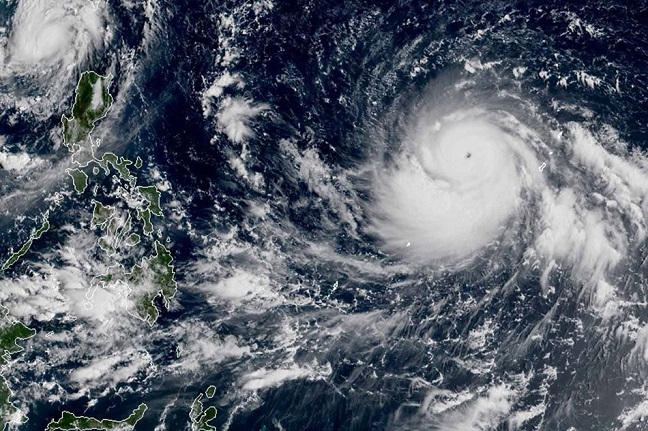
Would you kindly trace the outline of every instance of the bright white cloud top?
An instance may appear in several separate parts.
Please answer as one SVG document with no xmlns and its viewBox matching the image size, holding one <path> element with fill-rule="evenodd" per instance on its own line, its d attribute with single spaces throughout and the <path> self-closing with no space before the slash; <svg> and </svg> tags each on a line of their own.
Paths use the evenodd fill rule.
<svg viewBox="0 0 648 431">
<path fill-rule="evenodd" d="M 383 251 L 395 259 L 430 268 L 458 269 L 479 262 L 496 262 L 514 250 L 523 255 L 528 267 L 542 269 L 541 284 L 546 291 L 556 270 L 568 270 L 576 283 L 584 288 L 584 298 L 606 318 L 617 314 L 623 301 L 619 288 L 624 269 L 637 258 L 636 249 L 645 241 L 648 216 L 648 175 L 646 158 L 637 152 L 631 153 L 612 128 L 591 132 L 584 125 L 573 123 L 559 124 L 538 116 L 527 104 L 500 93 L 500 99 L 470 99 L 471 83 L 463 82 L 435 94 L 433 89 L 407 114 L 398 114 L 394 122 L 405 130 L 397 143 L 382 137 L 384 147 L 393 149 L 388 160 L 374 161 L 370 192 L 373 197 L 369 210 L 371 222 L 369 232 L 379 240 Z"/>
<path fill-rule="evenodd" d="M 19 4 L 12 23 L 13 27 L 7 53 L 8 67 L 20 71 L 26 72 L 33 67 L 39 68 L 56 64 L 65 67 L 73 66 L 79 61 L 90 55 L 95 48 L 101 45 L 103 37 L 103 26 L 100 9 L 94 7 L 90 2 L 81 0 L 62 2 L 51 0 L 21 0 Z"/>
<path fill-rule="evenodd" d="M 495 124 L 489 122 L 486 113 L 472 110 L 420 121 L 404 144 L 402 152 L 389 169 L 378 177 L 377 221 L 374 227 L 384 241 L 387 248 L 409 256 L 420 262 L 456 262 L 471 256 L 503 234 L 509 220 L 520 208 L 520 194 L 523 187 L 531 186 L 528 180 L 539 178 L 524 173 L 531 170 L 536 161 L 525 153 L 516 140 Z"/>
</svg>

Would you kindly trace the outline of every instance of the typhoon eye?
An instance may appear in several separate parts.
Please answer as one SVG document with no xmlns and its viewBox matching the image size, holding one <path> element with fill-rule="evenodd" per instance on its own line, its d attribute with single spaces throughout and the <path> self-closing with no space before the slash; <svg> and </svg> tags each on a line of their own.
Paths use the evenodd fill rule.
<svg viewBox="0 0 648 431">
<path fill-rule="evenodd" d="M 13 17 L 8 52 L 8 63 L 5 67 L 25 71 L 32 67 L 42 68 L 57 64 L 64 69 L 83 62 L 102 43 L 104 27 L 100 8 L 87 1 L 60 2 L 49 0 L 37 0 L 35 1 L 20 1 Z"/>
<path fill-rule="evenodd" d="M 54 96 L 77 80 L 84 67 L 88 67 L 89 61 L 101 57 L 105 46 L 110 42 L 112 35 L 107 25 L 109 18 L 106 5 L 102 2 L 95 4 L 87 0 L 58 1 L 50 0 L 21 0 L 11 7 L 16 8 L 9 23 L 7 38 L 0 48 L 0 78 L 17 94 L 31 95 L 48 93 Z M 43 105 L 50 99 L 31 97 L 22 102 L 23 110 L 32 105 L 31 110 L 49 109 Z"/>
<path fill-rule="evenodd" d="M 522 126 L 517 118 L 488 110 L 456 106 L 449 112 L 443 107 L 428 104 L 411 123 L 404 135 L 400 154 L 387 172 L 375 178 L 374 202 L 370 209 L 374 217 L 370 230 L 379 240 L 386 251 L 417 264 L 430 264 L 434 266 L 465 265 L 486 249 L 506 237 L 515 237 L 509 231 L 518 225 L 515 221 L 525 216 L 528 203 L 523 202 L 543 185 L 543 177 L 529 174 L 537 164 L 534 146 L 543 145 L 538 138 L 534 141 L 519 136 L 514 131 Z M 524 190 L 532 193 L 523 195 Z"/>
<path fill-rule="evenodd" d="M 645 430 L 648 413 L 648 138 L 646 118 L 648 51 L 645 4 L 599 0 L 567 2 L 253 0 L 0 0 L 0 427 L 16 431 L 69 429 L 206 430 L 464 431 Z"/>
</svg>

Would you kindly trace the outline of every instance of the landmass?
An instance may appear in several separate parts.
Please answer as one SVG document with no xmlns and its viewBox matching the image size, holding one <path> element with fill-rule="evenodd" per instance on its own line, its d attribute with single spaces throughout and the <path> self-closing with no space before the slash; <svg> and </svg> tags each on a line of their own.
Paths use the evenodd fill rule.
<svg viewBox="0 0 648 431">
<path fill-rule="evenodd" d="M 62 120 L 64 137 L 65 143 L 71 151 L 75 151 L 74 145 L 88 138 L 94 127 L 95 122 L 104 117 L 113 103 L 113 99 L 107 87 L 112 76 L 103 76 L 99 75 L 93 71 L 87 71 L 82 74 L 77 85 L 75 100 L 72 110 L 72 117 L 63 116 Z"/>
<path fill-rule="evenodd" d="M 93 200 L 94 209 L 93 212 L 93 216 L 91 220 L 91 228 L 98 227 L 104 228 L 107 223 L 110 219 L 113 213 L 113 207 L 107 205 L 103 205 L 100 201 Z"/>
<path fill-rule="evenodd" d="M 44 220 L 40 228 L 39 228 L 32 233 L 29 238 L 18 251 L 14 252 L 4 263 L 1 268 L 2 271 L 6 271 L 10 267 L 14 265 L 18 260 L 28 252 L 32 245 L 34 241 L 40 239 L 41 236 L 50 229 L 49 216 L 49 211 L 44 214 Z"/>
<path fill-rule="evenodd" d="M 137 214 L 139 221 L 140 219 L 143 223 L 143 231 L 146 236 L 150 236 L 150 235 L 153 231 L 153 226 L 151 222 L 151 213 L 150 209 L 146 209 L 144 210 L 138 210 Z"/>
<path fill-rule="evenodd" d="M 101 249 L 110 255 L 114 254 L 121 245 L 127 238 L 132 226 L 130 213 L 120 217 L 114 216 L 109 219 L 107 226 L 105 229 L 105 235 L 98 239 L 98 244 Z"/>
<path fill-rule="evenodd" d="M 112 430 L 119 431 L 123 431 L 132 430 L 137 423 L 141 420 L 148 408 L 146 404 L 142 403 L 125 419 L 120 421 L 109 419 L 98 419 L 90 417 L 81 416 L 77 416 L 70 412 L 66 411 L 63 412 L 61 418 L 48 424 L 46 431 L 65 430 L 88 431 L 108 431 Z"/>
<path fill-rule="evenodd" d="M 100 282 L 106 283 L 119 282 L 127 284 L 130 289 L 130 298 L 134 303 L 134 307 L 130 313 L 151 325 L 157 321 L 160 311 L 156 303 L 160 300 L 165 308 L 169 308 L 171 299 L 175 297 L 177 290 L 172 253 L 159 240 L 155 240 L 153 244 L 155 255 L 142 259 L 141 264 L 135 265 L 128 273 L 122 264 L 117 264 L 112 267 L 110 272 L 95 278 Z M 109 256 L 115 255 L 121 246 L 132 247 L 141 244 L 142 236 L 134 230 L 134 221 L 128 209 L 119 209 L 114 206 L 105 205 L 94 199 L 94 206 L 91 227 L 100 229 L 103 234 L 98 240 L 97 245 Z M 153 185 L 149 187 L 138 187 L 136 193 L 144 197 L 145 209 L 141 208 L 137 209 L 135 213 L 137 219 L 143 222 L 142 233 L 149 237 L 153 231 L 151 220 L 152 211 L 162 216 L 161 209 L 159 205 L 159 193 Z"/>
<path fill-rule="evenodd" d="M 152 325 L 157 321 L 160 311 L 156 304 L 159 300 L 165 308 L 169 308 L 172 300 L 177 293 L 177 283 L 175 279 L 175 270 L 172 263 L 173 259 L 170 251 L 160 242 L 156 240 L 155 245 L 156 255 L 142 259 L 142 263 L 134 266 L 130 272 L 125 272 L 122 265 L 114 265 L 109 272 L 96 277 L 95 282 L 104 284 L 103 288 L 107 288 L 106 284 L 115 283 L 123 283 L 129 287 L 129 299 L 133 305 L 130 313 L 136 317 Z"/>
<path fill-rule="evenodd" d="M 80 194 L 87 189 L 89 178 L 81 169 L 93 163 L 92 175 L 96 176 L 102 171 L 106 175 L 116 172 L 115 180 L 117 201 L 109 205 L 102 203 L 96 195 L 96 186 L 94 193 L 91 228 L 100 230 L 100 236 L 97 242 L 98 247 L 110 257 L 121 256 L 118 252 L 122 247 L 149 246 L 150 242 L 141 243 L 143 236 L 152 239 L 155 256 L 142 259 L 141 264 L 133 266 L 129 272 L 119 261 L 112 266 L 109 273 L 95 277 L 95 281 L 101 283 L 124 283 L 129 286 L 130 298 L 134 305 L 130 313 L 152 325 L 157 321 L 160 311 L 157 304 L 161 302 L 164 307 L 168 308 L 177 291 L 171 252 L 154 237 L 153 216 L 162 217 L 163 213 L 160 202 L 161 194 L 155 185 L 136 185 L 138 179 L 131 171 L 131 166 L 139 170 L 143 165 L 143 159 L 137 155 L 135 162 L 111 152 L 95 155 L 98 144 L 94 145 L 91 135 L 97 121 L 105 116 L 114 100 L 109 92 L 110 76 L 102 76 L 90 70 L 82 74 L 76 89 L 76 96 L 71 118 L 63 117 L 63 138 L 66 146 L 73 152 L 72 160 L 78 167 L 67 171 L 72 178 L 75 190 Z"/>
<path fill-rule="evenodd" d="M 13 357 L 24 350 L 18 343 L 19 340 L 25 340 L 34 336 L 36 331 L 26 326 L 22 323 L 9 316 L 7 308 L 0 306 L 0 368 L 3 372 Z M 11 401 L 12 393 L 4 377 L 0 375 L 0 430 L 4 430 L 9 423 L 21 423 L 26 421 L 27 419 L 20 410 Z"/>
<path fill-rule="evenodd" d="M 113 167 L 118 173 L 120 177 L 129 183 L 130 187 L 134 186 L 136 181 L 136 177 L 132 175 L 128 166 L 133 165 L 132 161 L 122 156 L 120 157 L 110 152 L 103 153 L 102 159 L 96 159 L 95 161 L 104 171 L 108 176 L 109 172 L 109 165 Z"/>
<path fill-rule="evenodd" d="M 139 193 L 147 202 L 146 209 L 150 211 L 152 215 L 160 216 L 162 215 L 162 211 L 160 207 L 160 193 L 155 186 L 151 186 L 143 187 L 141 186 L 136 189 Z"/>
<path fill-rule="evenodd" d="M 84 172 L 79 169 L 67 169 L 66 171 L 73 181 L 74 188 L 78 194 L 82 194 L 86 190 L 88 183 L 88 175 Z"/>
<path fill-rule="evenodd" d="M 129 246 L 127 247 L 132 247 L 136 245 L 141 241 L 141 237 L 140 235 L 136 233 L 131 233 L 124 241 L 125 245 Z"/>
<path fill-rule="evenodd" d="M 210 386 L 206 389 L 205 394 L 210 400 L 215 394 L 216 388 L 214 385 L 210 385 Z"/>
<path fill-rule="evenodd" d="M 212 384 L 204 393 L 200 393 L 194 400 L 189 414 L 193 431 L 216 431 L 216 427 L 209 423 L 217 416 L 217 410 L 213 405 L 205 409 L 202 400 L 204 395 L 205 396 L 210 399 L 214 396 L 216 389 Z"/>
<path fill-rule="evenodd" d="M 148 259 L 144 259 L 141 265 L 136 265 L 131 272 L 126 274 L 125 281 L 133 290 L 135 297 L 142 295 L 136 300 L 135 315 L 153 326 L 159 316 L 159 311 L 156 305 L 156 299 L 161 299 L 165 308 L 170 308 L 170 300 L 174 298 L 177 292 L 177 284 L 175 280 L 175 272 L 172 263 L 173 258 L 169 250 L 162 244 L 158 241 L 155 241 L 156 254 L 152 257 Z"/>
<path fill-rule="evenodd" d="M 98 245 L 110 258 L 122 244 L 131 247 L 141 244 L 142 237 L 137 232 L 133 232 L 135 219 L 141 221 L 141 232 L 150 237 L 153 232 L 152 215 L 161 216 L 160 193 L 154 185 L 136 186 L 137 179 L 128 168 L 132 165 L 138 169 L 144 164 L 139 156 L 135 162 L 108 152 L 97 158 L 94 153 L 100 141 L 93 142 L 91 135 L 97 121 L 105 117 L 114 100 L 108 89 L 112 76 L 102 76 L 92 71 L 81 74 L 75 93 L 75 100 L 70 118 L 64 115 L 62 119 L 64 144 L 72 154 L 72 162 L 78 166 L 65 171 L 71 178 L 75 191 L 80 195 L 87 190 L 90 178 L 82 169 L 93 163 L 99 166 L 92 167 L 92 175 L 97 176 L 102 170 L 109 176 L 111 167 L 117 172 L 119 179 L 126 183 L 125 188 L 117 184 L 118 195 L 127 209 L 118 209 L 119 205 L 106 205 L 93 198 L 93 213 L 90 228 L 102 229 L 104 235 L 99 238 Z M 106 274 L 96 278 L 102 283 L 125 282 L 134 287 L 135 315 L 152 325 L 158 318 L 159 312 L 156 302 L 160 300 L 167 309 L 177 292 L 172 254 L 160 241 L 154 240 L 155 255 L 144 259 L 128 273 L 119 262 L 114 266 L 116 274 Z M 125 420 L 101 419 L 76 415 L 67 411 L 63 412 L 61 418 L 48 424 L 46 431 L 63 430 L 130 430 L 140 421 L 147 409 L 146 404 L 140 404 Z M 15 355 L 23 350 L 18 341 L 33 337 L 37 332 L 9 316 L 7 310 L 0 306 L 0 373 L 7 367 Z M 0 430 L 4 431 L 7 425 L 25 422 L 28 418 L 10 401 L 12 393 L 4 377 L 0 374 Z M 48 210 L 40 227 L 34 230 L 27 241 L 2 264 L 1 271 L 7 270 L 29 251 L 34 242 L 50 229 L 49 214 Z M 200 420 L 205 424 L 216 415 L 215 407 L 202 411 L 201 407 Z M 211 426 L 205 425 L 204 430 L 213 430 Z M 93 191 L 95 197 L 98 189 L 95 184 Z"/>
</svg>

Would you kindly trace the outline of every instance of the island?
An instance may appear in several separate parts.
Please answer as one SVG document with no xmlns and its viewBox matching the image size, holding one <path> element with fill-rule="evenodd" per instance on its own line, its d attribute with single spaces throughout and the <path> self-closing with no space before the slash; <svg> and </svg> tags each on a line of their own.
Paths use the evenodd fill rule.
<svg viewBox="0 0 648 431">
<path fill-rule="evenodd" d="M 41 226 L 31 234 L 29 238 L 18 251 L 14 252 L 4 263 L 1 268 L 2 271 L 5 271 L 12 266 L 23 256 L 28 252 L 32 245 L 35 240 L 40 239 L 41 236 L 50 229 L 49 216 L 49 211 L 47 211 L 44 216 L 44 220 Z"/>
<path fill-rule="evenodd" d="M 130 272 L 125 272 L 122 265 L 116 265 L 110 268 L 109 272 L 96 277 L 92 284 L 103 285 L 114 283 L 122 283 L 128 286 L 129 298 L 133 305 L 129 313 L 152 326 L 157 321 L 160 311 L 157 304 L 158 300 L 167 310 L 171 305 L 171 301 L 177 293 L 177 283 L 175 279 L 175 270 L 172 263 L 173 259 L 170 251 L 161 242 L 156 240 L 154 244 L 156 254 L 150 257 L 143 258 L 141 263 L 133 266 Z"/>
<path fill-rule="evenodd" d="M 64 132 L 64 140 L 70 151 L 75 151 L 74 145 L 87 139 L 92 131 L 95 123 L 106 115 L 113 102 L 113 99 L 108 89 L 108 85 L 112 76 L 102 76 L 92 71 L 87 71 L 82 74 L 77 85 L 76 94 L 71 117 L 63 116 L 62 121 Z"/>
<path fill-rule="evenodd" d="M 209 423 L 217 416 L 217 410 L 213 405 L 205 409 L 202 400 L 204 396 L 210 399 L 214 396 L 216 388 L 212 384 L 204 393 L 200 393 L 193 401 L 189 416 L 191 421 L 192 431 L 216 431 L 216 427 Z"/>
<path fill-rule="evenodd" d="M 60 419 L 49 423 L 45 431 L 67 430 L 84 431 L 107 431 L 114 430 L 123 431 L 132 430 L 137 423 L 141 420 L 148 408 L 146 404 L 142 403 L 126 418 L 122 420 L 102 419 L 98 419 L 90 417 L 81 416 L 77 416 L 70 412 L 64 411 Z"/>
<path fill-rule="evenodd" d="M 154 215 L 159 216 L 163 215 L 160 207 L 160 193 L 155 186 L 151 186 L 143 187 L 141 186 L 136 188 L 139 193 L 147 202 L 146 209 L 150 211 Z"/>
<path fill-rule="evenodd" d="M 123 283 L 128 286 L 130 303 L 128 313 L 152 325 L 158 320 L 161 306 L 168 309 L 177 291 L 172 254 L 154 233 L 153 216 L 162 217 L 161 194 L 157 186 L 150 184 L 138 184 L 138 179 L 131 170 L 142 168 L 144 161 L 137 155 L 135 162 L 109 151 L 98 153 L 99 142 L 92 139 L 92 134 L 97 122 L 106 115 L 113 103 L 113 98 L 109 91 L 111 76 L 103 76 L 93 71 L 81 73 L 75 92 L 76 96 L 71 115 L 62 117 L 64 144 L 73 153 L 71 162 L 77 166 L 66 171 L 70 177 L 77 193 L 84 193 L 90 181 L 95 179 L 101 173 L 109 177 L 116 190 L 112 193 L 107 192 L 105 199 L 98 195 L 98 186 L 93 187 L 93 208 L 90 226 L 98 234 L 97 247 L 106 256 L 114 260 L 108 272 L 94 277 L 94 282 L 101 284 Z M 128 255 L 126 248 L 134 248 L 135 252 L 142 253 L 141 263 L 134 265 L 123 257 Z"/>
<path fill-rule="evenodd" d="M 78 194 L 82 194 L 86 190 L 88 183 L 88 175 L 84 172 L 79 169 L 67 169 L 66 171 L 72 179 L 75 190 Z"/>
<path fill-rule="evenodd" d="M 25 349 L 18 345 L 18 341 L 28 339 L 34 336 L 37 332 L 33 329 L 29 328 L 22 323 L 8 315 L 8 310 L 4 307 L 0 306 L 0 369 L 4 370 L 14 356 Z M 22 423 L 27 419 L 22 413 L 11 401 L 12 393 L 4 377 L 0 375 L 0 430 L 4 430 L 9 423 Z"/>
<path fill-rule="evenodd" d="M 144 259 L 141 265 L 136 265 L 130 273 L 126 274 L 125 281 L 132 289 L 134 296 L 141 295 L 136 303 L 135 314 L 137 317 L 153 326 L 159 316 L 159 311 L 156 305 L 156 300 L 160 298 L 165 308 L 169 308 L 172 300 L 177 292 L 177 283 L 175 279 L 175 271 L 172 263 L 173 259 L 171 253 L 163 244 L 156 240 L 155 243 L 156 254 L 152 257 L 148 259 Z"/>
<path fill-rule="evenodd" d="M 94 160 L 104 171 L 107 176 L 110 173 L 109 166 L 112 166 L 118 173 L 120 177 L 129 183 L 130 187 L 134 186 L 136 181 L 136 177 L 132 175 L 129 166 L 133 164 L 132 161 L 122 156 L 118 156 L 111 152 L 107 152 L 99 159 Z"/>
</svg>

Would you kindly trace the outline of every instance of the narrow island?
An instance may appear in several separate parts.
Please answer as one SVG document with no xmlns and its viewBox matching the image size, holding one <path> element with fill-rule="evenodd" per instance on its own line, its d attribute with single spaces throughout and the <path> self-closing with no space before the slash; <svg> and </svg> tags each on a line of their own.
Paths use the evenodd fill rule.
<svg viewBox="0 0 648 431">
<path fill-rule="evenodd" d="M 18 251 L 14 252 L 4 263 L 1 268 L 2 271 L 5 271 L 12 266 L 23 256 L 28 252 L 32 245 L 34 241 L 40 239 L 41 236 L 50 229 L 49 216 L 49 212 L 45 212 L 44 220 L 40 228 L 31 233 L 30 237 Z"/>
<path fill-rule="evenodd" d="M 90 417 L 78 416 L 68 411 L 64 411 L 60 419 L 49 423 L 45 431 L 67 430 L 84 431 L 107 431 L 114 430 L 123 431 L 132 430 L 137 423 L 141 420 L 148 408 L 146 404 L 142 403 L 126 418 L 122 420 L 102 419 L 98 419 Z"/>
</svg>

